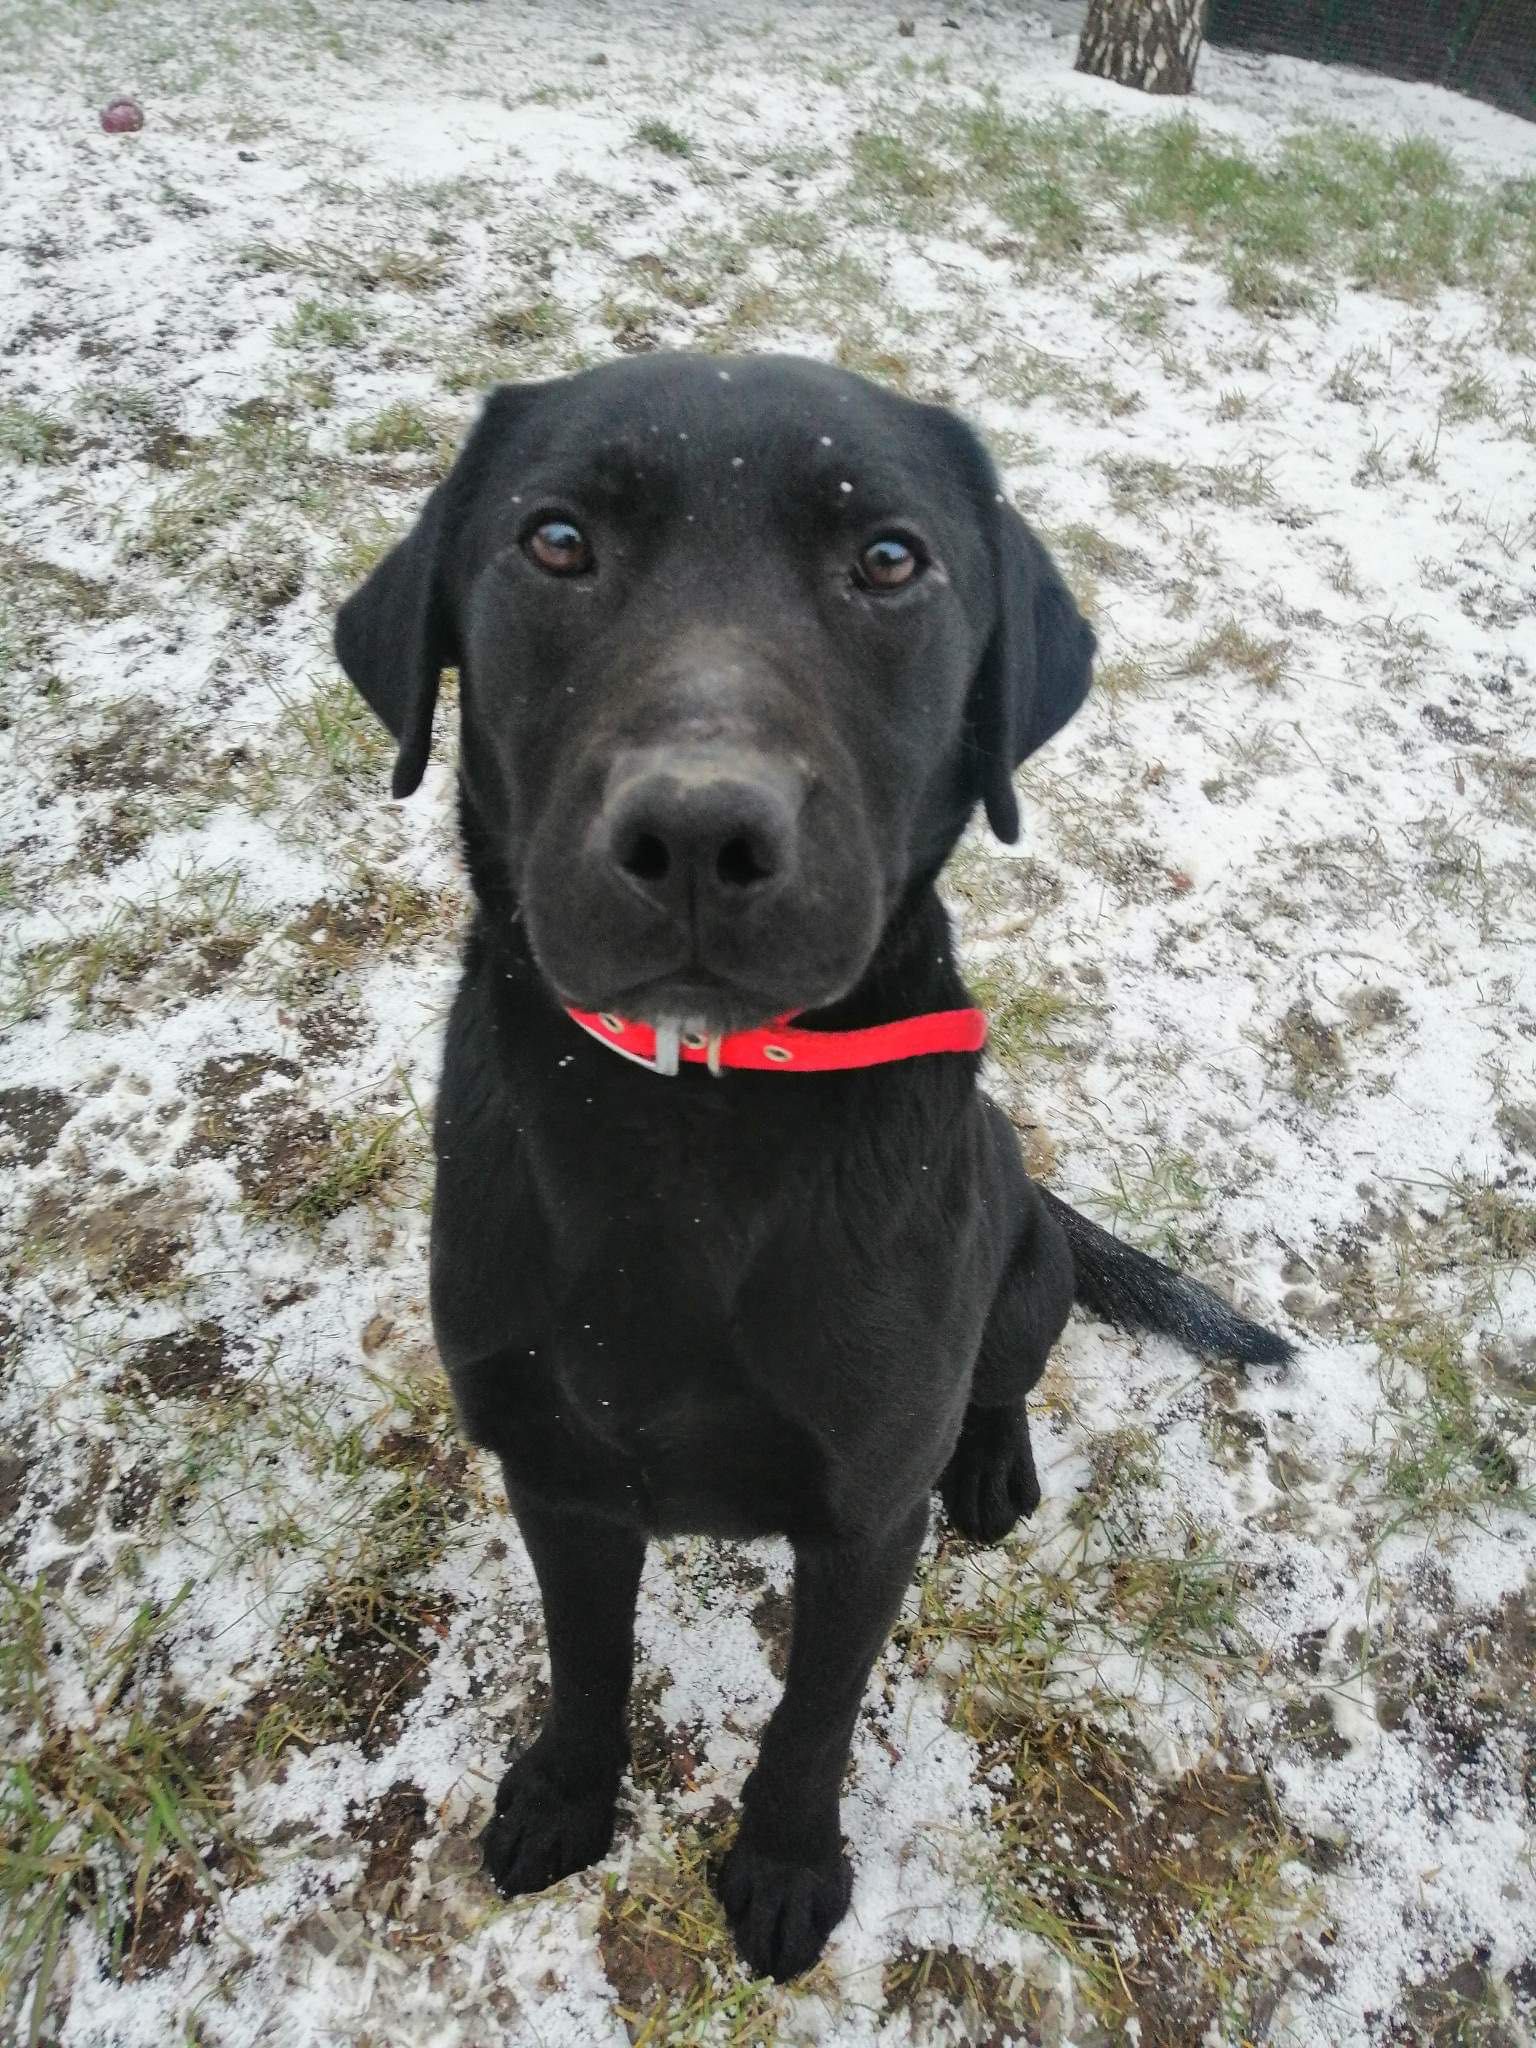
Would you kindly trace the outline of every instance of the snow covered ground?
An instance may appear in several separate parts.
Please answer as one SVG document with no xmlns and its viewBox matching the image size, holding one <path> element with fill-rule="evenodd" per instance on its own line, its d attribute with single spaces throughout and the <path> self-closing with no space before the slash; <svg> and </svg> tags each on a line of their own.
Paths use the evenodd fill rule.
<svg viewBox="0 0 1536 2048">
<path fill-rule="evenodd" d="M 508 0 L 145 0 L 133 9 L 9 0 L 0 167 L 1 750 L 0 1351 L 0 1695 L 6 1720 L 0 1974 L 23 2038 L 65 2044 L 786 2042 L 1517 2043 L 1536 2027 L 1536 1193 L 1536 128 L 1432 89 L 1208 51 L 1187 109 L 1075 77 L 1071 41 L 1026 6 L 825 4 L 525 5 Z M 814 1974 L 786 1990 L 742 1978 L 704 1879 L 774 1690 L 788 1608 L 776 1549 L 681 1542 L 654 1553 L 643 1591 L 635 1769 L 618 1847 L 604 1866 L 511 1906 L 482 1887 L 471 1848 L 505 1749 L 534 1723 L 544 1670 L 532 1579 L 484 1464 L 455 1445 L 424 1314 L 427 1114 L 462 909 L 446 758 L 411 806 L 389 805 L 385 748 L 331 664 L 328 615 L 438 475 L 487 382 L 682 344 L 826 353 L 976 416 L 1100 627 L 1103 688 L 1026 776 L 1022 847 L 964 846 L 951 894 L 994 1023 L 995 1079 L 1043 1179 L 1295 1333 L 1297 1365 L 1244 1379 L 1077 1322 L 1044 1383 L 1041 1515 L 994 1553 L 934 1541 L 866 1707 L 847 1793 L 855 1907 Z M 122 91 L 143 99 L 143 133 L 104 136 L 96 109 Z"/>
</svg>

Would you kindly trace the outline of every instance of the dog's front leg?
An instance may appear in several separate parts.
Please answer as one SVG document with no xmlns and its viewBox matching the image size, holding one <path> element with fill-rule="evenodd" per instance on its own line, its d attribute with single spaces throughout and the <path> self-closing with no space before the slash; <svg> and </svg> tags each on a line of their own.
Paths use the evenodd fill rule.
<svg viewBox="0 0 1536 2048">
<path fill-rule="evenodd" d="M 618 1789 L 629 1758 L 625 1713 L 632 1670 L 634 1610 L 646 1544 L 641 1533 L 591 1515 L 553 1511 L 513 1499 L 514 1512 L 540 1584 L 551 1667 L 551 1697 L 540 1734 L 503 1775 L 496 1797 L 494 1816 L 480 1837 L 484 1868 L 506 1895 L 539 1890 L 602 1857 L 611 1846 Z"/>
<path fill-rule="evenodd" d="M 751 1970 L 783 1981 L 812 1965 L 850 1901 L 851 1871 L 842 1847 L 839 1794 L 855 1721 L 871 1669 L 894 1619 L 927 1525 L 927 1501 L 913 1507 L 880 1539 L 845 1545 L 796 1545 L 792 1643 L 783 1697 L 765 1729 L 758 1762 L 744 1789 L 739 1833 L 720 1870 L 718 1886 L 739 1949 Z"/>
</svg>

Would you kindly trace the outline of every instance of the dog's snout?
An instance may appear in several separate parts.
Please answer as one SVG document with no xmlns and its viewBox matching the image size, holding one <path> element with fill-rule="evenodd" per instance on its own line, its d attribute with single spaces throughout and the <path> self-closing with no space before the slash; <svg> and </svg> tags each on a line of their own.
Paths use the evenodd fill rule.
<svg viewBox="0 0 1536 2048">
<path fill-rule="evenodd" d="M 650 753 L 627 758 L 615 767 L 603 816 L 606 856 L 628 883 L 654 905 L 680 918 L 742 909 L 777 891 L 792 874 L 803 784 L 796 772 L 771 760 L 732 752 Z"/>
</svg>

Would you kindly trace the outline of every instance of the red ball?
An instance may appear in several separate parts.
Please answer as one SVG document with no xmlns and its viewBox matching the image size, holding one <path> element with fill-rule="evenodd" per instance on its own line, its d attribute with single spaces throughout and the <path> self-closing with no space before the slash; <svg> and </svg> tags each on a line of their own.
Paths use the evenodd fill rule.
<svg viewBox="0 0 1536 2048">
<path fill-rule="evenodd" d="M 109 102 L 100 113 L 100 125 L 103 131 L 109 133 L 131 133 L 140 131 L 145 123 L 142 109 L 136 101 L 127 97 L 118 97 Z"/>
</svg>

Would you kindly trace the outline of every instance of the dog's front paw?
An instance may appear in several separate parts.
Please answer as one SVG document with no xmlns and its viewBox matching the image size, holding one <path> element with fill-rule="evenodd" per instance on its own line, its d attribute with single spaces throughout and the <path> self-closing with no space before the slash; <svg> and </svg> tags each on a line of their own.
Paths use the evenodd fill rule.
<svg viewBox="0 0 1536 2048">
<path fill-rule="evenodd" d="M 533 1751 L 519 1758 L 503 1776 L 496 1796 L 494 1816 L 480 1835 L 482 1868 L 505 1896 L 538 1891 L 600 1859 L 611 1847 L 615 1825 L 616 1790 L 600 1787 L 571 1796 L 544 1774 Z"/>
<path fill-rule="evenodd" d="M 968 1413 L 960 1440 L 940 1483 L 947 1518 L 962 1537 L 989 1545 L 1001 1542 L 1019 1518 L 1031 1516 L 1041 1499 L 1027 1427 L 1022 1412 L 1003 1408 L 974 1410 Z"/>
<path fill-rule="evenodd" d="M 715 1883 L 740 1954 L 752 1974 L 784 1981 L 800 1975 L 818 1959 L 831 1932 L 845 1914 L 851 1897 L 852 1873 L 846 1856 L 839 1854 L 830 1871 L 766 1854 L 738 1838 L 720 1867 Z"/>
</svg>

